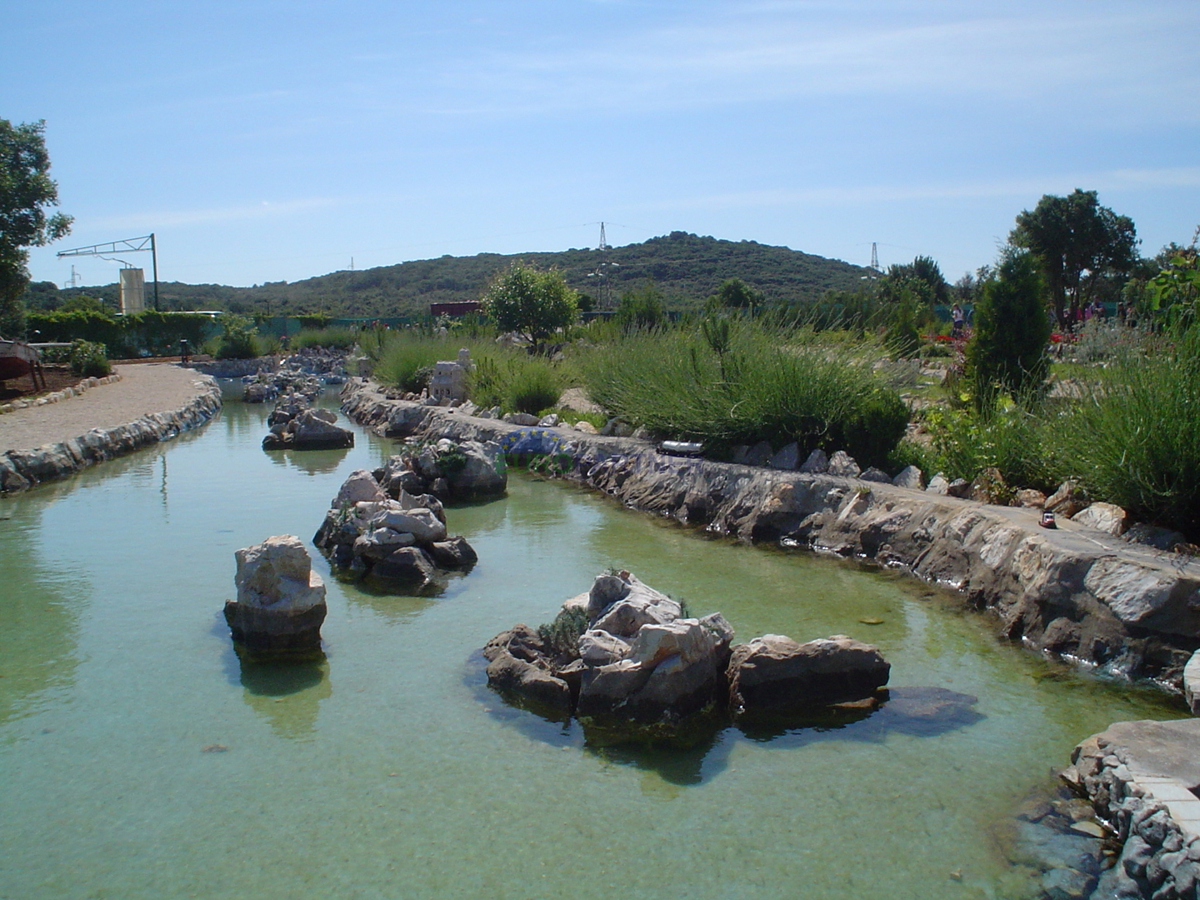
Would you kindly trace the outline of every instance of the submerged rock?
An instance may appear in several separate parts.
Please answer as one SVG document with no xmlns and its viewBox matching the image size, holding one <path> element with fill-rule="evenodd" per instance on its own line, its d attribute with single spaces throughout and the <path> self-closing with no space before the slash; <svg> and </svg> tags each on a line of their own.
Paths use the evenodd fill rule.
<svg viewBox="0 0 1200 900">
<path fill-rule="evenodd" d="M 312 571 L 310 558 L 302 542 L 295 535 L 269 537 L 264 543 L 235 551 L 237 599 L 225 602 L 224 615 L 235 642 L 255 651 L 308 652 L 320 650 L 320 629 L 327 612 L 324 583 L 316 572 Z"/>
</svg>

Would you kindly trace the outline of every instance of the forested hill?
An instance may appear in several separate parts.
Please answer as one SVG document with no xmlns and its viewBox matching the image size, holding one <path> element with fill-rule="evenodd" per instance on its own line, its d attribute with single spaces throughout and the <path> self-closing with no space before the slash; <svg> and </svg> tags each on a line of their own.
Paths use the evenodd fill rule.
<svg viewBox="0 0 1200 900">
<path fill-rule="evenodd" d="M 444 257 L 355 271 L 342 271 L 293 283 L 278 282 L 247 288 L 160 282 L 160 304 L 162 309 L 226 309 L 245 313 L 294 314 L 323 312 L 335 316 L 370 317 L 427 313 L 430 304 L 480 299 L 492 277 L 518 260 L 544 268 L 558 268 L 572 287 L 593 298 L 598 309 L 606 297 L 615 304 L 624 292 L 651 284 L 661 293 L 667 308 L 682 309 L 702 304 L 727 279 L 737 277 L 762 294 L 767 304 L 817 299 L 829 288 L 850 289 L 859 286 L 867 270 L 844 262 L 751 241 L 732 242 L 675 231 L 669 235 L 603 251 L 588 249 L 506 255 L 484 253 L 469 257 Z M 115 300 L 116 285 L 82 289 L 78 292 Z M 49 298 L 31 297 L 31 305 L 44 306 Z M 152 304 L 151 286 L 147 284 L 147 304 Z"/>
</svg>

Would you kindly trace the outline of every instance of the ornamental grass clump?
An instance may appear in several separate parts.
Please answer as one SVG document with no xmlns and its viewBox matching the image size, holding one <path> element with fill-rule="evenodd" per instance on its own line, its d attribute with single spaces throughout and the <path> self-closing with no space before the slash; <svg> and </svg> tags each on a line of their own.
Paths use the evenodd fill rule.
<svg viewBox="0 0 1200 900">
<path fill-rule="evenodd" d="M 427 387 L 434 365 L 439 359 L 452 358 L 445 342 L 413 334 L 398 333 L 392 336 L 381 345 L 373 369 L 374 378 L 382 385 L 396 388 L 403 391 L 417 393 Z"/>
<path fill-rule="evenodd" d="M 727 447 L 766 440 L 778 447 L 796 440 L 805 453 L 819 446 L 828 452 L 844 449 L 865 465 L 882 465 L 904 433 L 909 414 L 902 400 L 873 374 L 868 360 L 844 346 L 836 348 L 814 341 L 798 346 L 786 344 L 785 335 L 741 319 L 721 319 L 696 328 L 653 334 L 631 334 L 613 346 L 598 348 L 582 363 L 590 397 L 613 413 L 661 435 Z"/>
<path fill-rule="evenodd" d="M 351 329 L 342 327 L 326 327 L 324 328 L 304 328 L 291 337 L 289 342 L 292 349 L 297 350 L 309 348 L 319 348 L 349 350 L 355 346 L 356 336 Z"/>
<path fill-rule="evenodd" d="M 1048 429 L 1058 477 L 1076 479 L 1091 495 L 1121 505 L 1136 518 L 1181 530 L 1194 540 L 1200 533 L 1200 325 L 1174 331 L 1156 348 L 1146 354 L 1131 353 L 1111 364 L 1105 378 L 1080 382 L 1077 395 Z"/>
</svg>

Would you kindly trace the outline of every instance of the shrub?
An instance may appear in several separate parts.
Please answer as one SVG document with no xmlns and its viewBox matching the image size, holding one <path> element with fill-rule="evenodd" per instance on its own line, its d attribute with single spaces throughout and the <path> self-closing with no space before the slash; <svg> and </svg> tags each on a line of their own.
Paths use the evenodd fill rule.
<svg viewBox="0 0 1200 900">
<path fill-rule="evenodd" d="M 539 637 L 547 646 L 547 655 L 553 657 L 579 658 L 578 639 L 588 627 L 588 618 L 586 609 L 577 606 L 561 609 L 552 623 L 539 625 L 537 631 Z"/>
<path fill-rule="evenodd" d="M 356 339 L 355 334 L 348 328 L 326 328 L 305 328 L 290 338 L 289 343 L 292 349 L 297 350 L 316 347 L 348 350 L 355 346 Z"/>
<path fill-rule="evenodd" d="M 1044 391 L 1049 373 L 1049 362 L 1046 351 L 1052 330 L 1042 299 L 1041 280 L 1032 255 L 1010 250 L 1002 258 L 993 277 L 984 284 L 981 300 L 975 306 L 973 334 L 966 348 L 966 370 L 976 408 L 983 410 L 994 402 L 999 393 L 1007 392 L 1014 397 L 1036 397 Z"/>
<path fill-rule="evenodd" d="M 111 365 L 107 357 L 107 350 L 103 344 L 82 340 L 75 340 L 72 344 L 70 351 L 69 364 L 73 374 L 83 377 L 103 377 L 111 374 Z"/>
<path fill-rule="evenodd" d="M 255 327 L 252 319 L 236 314 L 226 313 L 221 316 L 220 323 L 223 330 L 217 341 L 214 355 L 219 359 L 245 359 L 254 358 L 259 355 L 255 339 Z"/>
<path fill-rule="evenodd" d="M 434 365 L 444 350 L 442 344 L 428 339 L 424 340 L 412 335 L 397 335 L 383 346 L 374 368 L 375 378 L 380 384 L 395 387 L 403 391 L 418 392 L 427 387 Z"/>
<path fill-rule="evenodd" d="M 507 386 L 506 394 L 507 404 L 515 411 L 533 414 L 537 414 L 556 405 L 562 390 L 558 376 L 551 363 L 542 359 L 531 358 L 521 364 L 512 366 L 512 376 Z"/>
<path fill-rule="evenodd" d="M 926 411 L 926 422 L 934 447 L 923 468 L 929 474 L 939 470 L 950 478 L 975 479 L 985 468 L 996 467 L 1008 485 L 1019 488 L 1030 487 L 1045 489 L 1052 487 L 1053 476 L 1045 438 L 1045 423 L 1041 415 L 1042 409 L 1035 403 L 1015 403 L 1009 400 L 997 404 L 994 408 L 980 412 L 972 408 L 954 409 L 933 409 Z"/>
<path fill-rule="evenodd" d="M 519 333 L 537 347 L 556 331 L 570 326 L 577 318 L 577 293 L 567 285 L 562 275 L 556 271 L 543 271 L 518 262 L 492 280 L 483 301 L 483 309 L 501 330 Z"/>
</svg>

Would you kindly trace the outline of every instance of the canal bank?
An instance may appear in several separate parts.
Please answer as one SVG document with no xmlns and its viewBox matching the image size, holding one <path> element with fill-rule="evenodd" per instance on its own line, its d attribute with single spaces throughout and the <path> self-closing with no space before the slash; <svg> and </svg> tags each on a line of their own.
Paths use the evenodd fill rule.
<svg viewBox="0 0 1200 900">
<path fill-rule="evenodd" d="M 214 379 L 171 363 L 118 365 L 113 375 L 103 379 L 85 379 L 79 386 L 12 408 L 0 417 L 0 494 L 23 491 L 38 483 L 59 478 L 154 443 L 165 441 L 208 422 L 221 409 L 221 390 Z"/>
<path fill-rule="evenodd" d="M 662 455 L 646 442 L 586 434 L 569 429 L 532 428 L 462 414 L 454 409 L 390 400 L 370 383 L 356 379 L 343 390 L 344 412 L 385 436 L 493 440 L 510 447 L 528 438 L 550 450 L 551 470 L 607 494 L 626 506 L 752 543 L 800 548 L 873 562 L 959 592 L 971 606 L 997 616 L 1001 635 L 1050 656 L 1121 678 L 1153 680 L 1169 690 L 1194 694 L 1196 648 L 1200 639 L 1200 563 L 1195 558 L 1155 551 L 1067 521 L 1053 532 L 1039 526 L 1035 511 L 984 504 L 860 479 L 797 473 Z M 1111 897 L 1195 898 L 1200 887 L 1200 785 L 1200 728 L 1196 719 L 1177 722 L 1121 721 L 1079 743 L 1061 778 L 1090 801 L 1119 852 L 1098 876 L 1065 864 L 1052 867 L 1042 879 L 1045 896 Z"/>
</svg>

